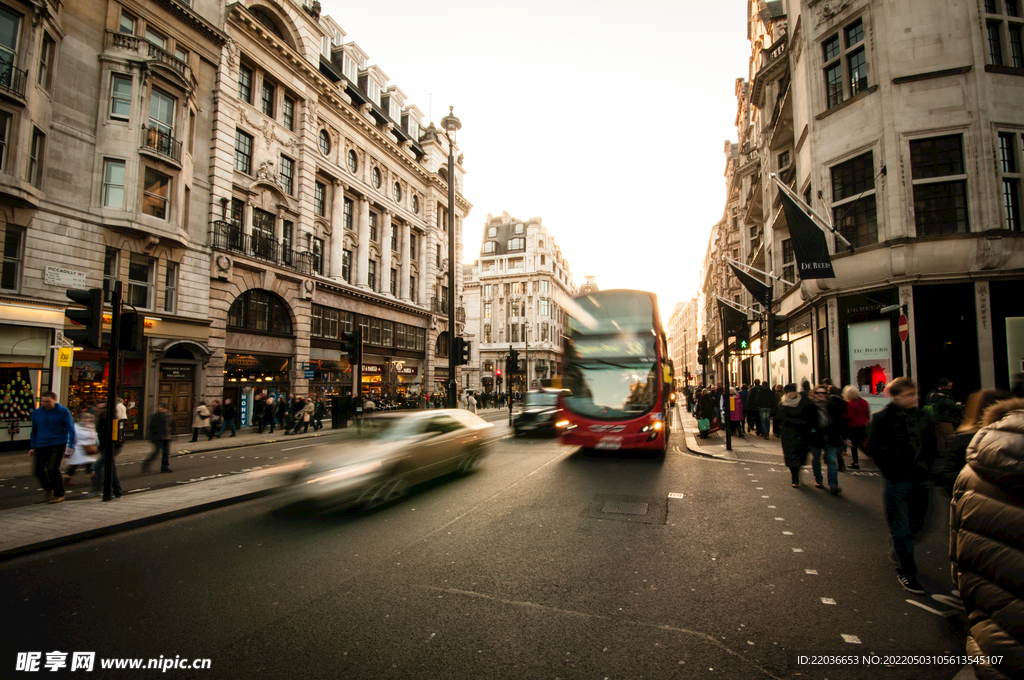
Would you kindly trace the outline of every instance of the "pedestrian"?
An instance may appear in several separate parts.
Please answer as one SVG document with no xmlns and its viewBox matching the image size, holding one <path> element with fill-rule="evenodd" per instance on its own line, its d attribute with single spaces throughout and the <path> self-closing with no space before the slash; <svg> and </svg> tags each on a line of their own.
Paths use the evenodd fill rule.
<svg viewBox="0 0 1024 680">
<path fill-rule="evenodd" d="M 924 528 L 931 489 L 930 479 L 937 454 L 936 434 L 932 421 L 918 406 L 918 391 L 916 383 L 908 377 L 899 377 L 890 382 L 886 388 L 893 401 L 873 416 L 868 437 L 867 449 L 885 478 L 885 509 L 897 565 L 897 578 L 903 588 L 915 594 L 924 595 L 924 591 L 917 579 L 917 568 L 914 556 L 915 539 Z"/>
<path fill-rule="evenodd" d="M 772 414 L 777 404 L 777 399 L 774 390 L 773 391 L 766 381 L 761 387 L 758 393 L 755 404 L 758 413 L 759 427 L 759 435 L 765 439 L 770 441 L 771 433 L 771 428 Z"/>
<path fill-rule="evenodd" d="M 477 401 L 473 393 L 469 392 L 467 399 L 467 408 L 470 412 L 475 414 L 477 411 Z"/>
<path fill-rule="evenodd" d="M 97 431 L 99 442 L 100 457 L 93 466 L 93 490 L 85 495 L 86 498 L 96 497 L 104 488 L 104 477 L 106 473 L 106 458 L 108 450 L 112 452 L 111 461 L 111 482 L 112 498 L 121 498 L 122 490 L 116 468 L 116 457 L 120 450 L 119 446 L 111 444 L 111 428 L 105 401 L 97 406 Z"/>
<path fill-rule="evenodd" d="M 237 415 L 237 411 L 230 398 L 225 398 L 222 408 L 222 421 L 217 436 L 219 438 L 229 426 L 231 431 L 230 437 L 235 437 L 236 433 L 236 427 L 235 422 Z"/>
<path fill-rule="evenodd" d="M 778 405 L 784 397 L 784 387 L 780 384 L 776 384 L 773 389 L 775 406 L 773 410 L 772 427 L 772 433 L 781 439 L 780 420 L 778 417 Z"/>
<path fill-rule="evenodd" d="M 870 405 L 862 396 L 856 385 L 846 385 L 842 392 L 846 407 L 843 417 L 845 442 L 850 446 L 852 463 L 848 466 L 854 470 L 859 470 L 859 453 L 863 450 L 867 434 L 867 427 L 871 419 Z"/>
<path fill-rule="evenodd" d="M 269 433 L 273 435 L 275 423 L 277 422 L 276 413 L 276 400 L 273 394 L 269 393 L 264 401 L 263 419 L 261 422 L 259 433 L 262 434 L 264 425 L 269 425 Z"/>
<path fill-rule="evenodd" d="M 468 408 L 468 400 L 465 391 L 459 389 L 458 396 L 458 408 L 464 409 L 464 410 Z"/>
<path fill-rule="evenodd" d="M 192 425 L 193 431 L 191 442 L 195 444 L 201 431 L 205 434 L 209 435 L 210 427 L 211 412 L 204 401 L 200 401 L 194 412 L 194 416 Z"/>
<path fill-rule="evenodd" d="M 257 433 L 261 434 L 263 427 L 263 421 L 265 402 L 266 398 L 265 393 L 262 391 L 253 398 L 253 408 L 252 412 L 253 416 L 252 424 L 256 428 Z"/>
<path fill-rule="evenodd" d="M 738 391 L 743 407 L 742 429 L 745 431 L 751 431 L 754 429 L 752 411 L 750 404 L 750 387 L 744 383 Z"/>
<path fill-rule="evenodd" d="M 935 423 L 939 450 L 944 451 L 949 447 L 955 435 L 956 430 L 962 422 L 964 414 L 963 408 L 955 402 L 952 394 L 953 382 L 946 378 L 942 378 L 938 381 L 936 389 L 929 393 L 925 400 L 925 411 L 929 413 Z"/>
<path fill-rule="evenodd" d="M 283 427 L 287 436 L 289 429 L 289 423 L 286 421 L 289 414 L 289 409 L 291 398 L 291 394 L 279 394 L 276 404 L 275 421 Z"/>
<path fill-rule="evenodd" d="M 154 451 L 141 463 L 141 471 L 146 474 L 150 465 L 159 454 L 161 458 L 161 473 L 168 473 L 173 472 L 169 467 L 169 458 L 170 444 L 174 431 L 174 425 L 172 416 L 168 411 L 166 403 L 162 402 L 157 405 L 157 409 L 151 416 L 147 428 L 150 440 L 154 443 Z"/>
<path fill-rule="evenodd" d="M 211 421 L 208 439 L 211 440 L 216 437 L 220 436 L 220 431 L 223 418 L 222 407 L 219 400 L 214 400 L 212 409 L 211 410 Z"/>
<path fill-rule="evenodd" d="M 312 400 L 307 398 L 303 403 L 301 411 L 302 416 L 303 434 L 307 433 L 311 422 L 314 418 L 315 410 L 316 408 Z M 314 425 L 314 432 L 317 428 Z"/>
<path fill-rule="evenodd" d="M 79 415 L 75 428 L 75 445 L 73 453 L 67 457 L 67 466 L 64 473 L 63 484 L 67 486 L 74 486 L 72 479 L 78 467 L 84 467 L 87 475 L 91 475 L 93 466 L 98 456 L 98 438 L 95 428 L 95 417 L 87 411 Z"/>
<path fill-rule="evenodd" d="M 119 447 L 123 445 L 124 438 L 127 428 L 128 415 L 126 406 L 123 398 L 117 398 L 115 404 L 115 413 L 118 425 L 118 433 L 117 446 Z"/>
<path fill-rule="evenodd" d="M 761 390 L 760 379 L 755 379 L 748 392 L 747 398 L 744 403 L 746 422 L 748 432 L 753 432 L 758 436 L 762 436 L 758 408 L 757 404 L 760 398 Z"/>
<path fill-rule="evenodd" d="M 963 603 L 968 625 L 965 647 L 974 664 L 976 677 L 997 679 L 1024 678 L 1024 579 L 1022 575 L 1021 528 L 1024 524 L 1024 417 L 1024 399 L 1016 398 L 996 402 L 984 411 L 983 426 L 974 436 L 968 449 L 966 464 L 955 482 L 951 506 L 950 529 L 950 554 L 953 581 Z"/>
<path fill-rule="evenodd" d="M 949 445 L 944 449 L 940 447 L 937 461 L 933 471 L 933 480 L 952 495 L 955 481 L 965 465 L 968 447 L 976 433 L 982 428 L 987 409 L 997 402 L 1013 398 L 1010 392 L 997 388 L 975 391 L 968 399 L 963 419 Z"/>
<path fill-rule="evenodd" d="M 317 431 L 323 428 L 322 422 L 325 412 L 325 407 L 323 398 L 318 396 L 314 408 L 314 431 Z"/>
<path fill-rule="evenodd" d="M 736 435 L 742 438 L 745 437 L 744 432 L 744 407 L 742 399 L 735 388 L 730 387 L 728 396 L 723 404 L 723 409 L 729 412 L 729 426 Z"/>
<path fill-rule="evenodd" d="M 799 475 L 800 469 L 806 462 L 810 449 L 812 430 L 817 426 L 818 418 L 816 406 L 798 393 L 795 383 L 789 383 L 783 389 L 784 395 L 777 408 L 777 417 L 779 421 L 780 435 L 785 462 L 791 473 L 791 484 L 795 489 L 800 487 Z"/>
<path fill-rule="evenodd" d="M 821 384 L 812 389 L 812 399 L 817 411 L 817 424 L 812 430 L 810 446 L 812 467 L 816 488 L 823 488 L 823 480 L 821 466 L 821 457 L 825 460 L 827 479 L 830 491 L 834 495 L 838 495 L 842 492 L 838 482 L 838 466 L 837 457 L 843 434 L 843 416 L 845 412 L 845 405 L 840 398 L 829 394 L 829 385 Z"/>
<path fill-rule="evenodd" d="M 35 473 L 45 491 L 48 503 L 59 503 L 64 501 L 64 490 L 60 467 L 65 455 L 73 453 L 76 445 L 75 425 L 69 410 L 57 402 L 57 395 L 50 390 L 40 395 L 40 406 L 33 411 L 31 417 L 30 456 L 34 456 L 34 465 Z"/>
</svg>

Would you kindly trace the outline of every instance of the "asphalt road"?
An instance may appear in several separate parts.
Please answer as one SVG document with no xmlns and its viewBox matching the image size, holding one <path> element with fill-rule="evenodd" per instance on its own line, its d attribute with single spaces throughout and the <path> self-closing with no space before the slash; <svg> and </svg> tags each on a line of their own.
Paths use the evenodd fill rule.
<svg viewBox="0 0 1024 680">
<path fill-rule="evenodd" d="M 922 583 L 934 597 L 916 597 L 900 589 L 888 560 L 880 478 L 844 476 L 841 499 L 812 488 L 793 490 L 785 467 L 697 458 L 676 446 L 664 461 L 593 457 L 542 439 L 500 441 L 478 471 L 467 477 L 447 477 L 416 489 L 410 497 L 375 512 L 304 516 L 282 511 L 271 497 L 12 560 L 0 566 L 0 606 L 11 625 L 0 639 L 0 666 L 7 677 L 19 652 L 94 651 L 98 658 L 209 658 L 209 671 L 168 670 L 165 677 L 228 678 L 901 678 L 953 678 L 960 665 L 864 666 L 870 655 L 955 654 L 961 651 L 962 614 L 951 605 L 945 507 L 940 505 L 919 553 Z M 95 677 L 144 676 L 145 671 L 101 671 Z M 826 665 L 801 664 L 798 657 L 833 656 Z"/>
</svg>

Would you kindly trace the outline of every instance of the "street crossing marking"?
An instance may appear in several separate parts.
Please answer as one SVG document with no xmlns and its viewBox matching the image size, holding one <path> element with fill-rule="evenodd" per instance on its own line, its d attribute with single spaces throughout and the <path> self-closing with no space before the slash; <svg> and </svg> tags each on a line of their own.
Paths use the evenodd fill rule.
<svg viewBox="0 0 1024 680">
<path fill-rule="evenodd" d="M 809 575 L 818 575 L 818 574 L 817 570 L 811 569 L 805 569 L 805 573 Z"/>
<path fill-rule="evenodd" d="M 862 644 L 862 643 L 859 637 L 855 635 L 845 634 L 841 634 L 841 636 L 846 643 L 855 644 Z"/>
<path fill-rule="evenodd" d="M 820 598 L 822 603 L 828 605 L 835 605 L 837 604 L 835 600 L 831 598 L 826 598 L 822 597 L 824 598 Z"/>
<path fill-rule="evenodd" d="M 667 497 L 675 499 L 680 499 L 684 497 L 684 493 L 678 493 L 672 492 L 674 493 L 669 493 Z"/>
</svg>

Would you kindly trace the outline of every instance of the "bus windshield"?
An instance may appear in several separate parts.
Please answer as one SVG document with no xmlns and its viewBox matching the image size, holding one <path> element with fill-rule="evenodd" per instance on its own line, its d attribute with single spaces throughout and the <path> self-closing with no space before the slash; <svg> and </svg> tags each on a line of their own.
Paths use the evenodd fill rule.
<svg viewBox="0 0 1024 680">
<path fill-rule="evenodd" d="M 572 411 L 582 416 L 598 420 L 616 420 L 636 418 L 655 407 L 658 394 L 658 374 L 656 362 L 639 362 L 629 359 L 618 361 L 607 359 L 596 359 L 567 366 L 563 385 L 570 390 L 571 396 L 565 396 L 566 406 Z"/>
</svg>

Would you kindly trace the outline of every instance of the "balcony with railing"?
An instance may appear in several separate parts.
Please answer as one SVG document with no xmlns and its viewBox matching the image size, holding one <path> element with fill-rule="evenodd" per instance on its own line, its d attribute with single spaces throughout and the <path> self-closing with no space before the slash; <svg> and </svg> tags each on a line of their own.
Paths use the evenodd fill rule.
<svg viewBox="0 0 1024 680">
<path fill-rule="evenodd" d="M 759 108 L 763 108 L 765 90 L 768 84 L 780 78 L 785 74 L 788 63 L 788 35 L 784 34 L 767 48 L 761 49 L 760 60 L 761 65 L 754 76 L 750 91 L 752 104 Z"/>
<path fill-rule="evenodd" d="M 160 47 L 138 36 L 126 34 L 107 29 L 105 46 L 136 53 L 140 58 L 150 62 L 159 62 L 176 72 L 188 83 L 197 86 L 197 82 L 188 64 Z"/>
<path fill-rule="evenodd" d="M 9 95 L 15 96 L 21 99 L 25 98 L 26 85 L 27 79 L 27 71 L 16 68 L 12 62 L 0 60 L 0 92 Z"/>
<path fill-rule="evenodd" d="M 430 311 L 435 314 L 439 314 L 447 316 L 448 312 L 448 308 L 447 299 L 440 299 L 436 297 L 432 297 L 430 301 Z"/>
<path fill-rule="evenodd" d="M 178 140 L 175 140 L 173 136 L 161 128 L 149 126 L 143 126 L 142 131 L 142 148 L 152 151 L 180 163 L 181 158 L 182 142 Z"/>
<path fill-rule="evenodd" d="M 247 234 L 241 226 L 229 221 L 215 221 L 213 225 L 211 246 L 215 249 L 243 255 L 252 259 L 291 269 L 306 275 L 316 274 L 314 252 L 294 250 L 282 242 L 255 234 Z"/>
</svg>

